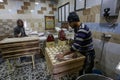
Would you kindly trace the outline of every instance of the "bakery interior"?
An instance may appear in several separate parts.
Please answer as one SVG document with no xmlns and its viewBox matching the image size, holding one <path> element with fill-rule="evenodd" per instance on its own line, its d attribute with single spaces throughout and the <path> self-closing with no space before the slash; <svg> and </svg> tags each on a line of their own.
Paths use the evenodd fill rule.
<svg viewBox="0 0 120 80">
<path fill-rule="evenodd" d="M 120 80 L 120 37 L 120 0 L 0 0 L 0 80 L 98 80 Z M 55 56 L 57 54 L 61 54 L 70 51 L 70 47 L 74 41 L 74 34 L 75 36 L 74 30 L 70 27 L 67 19 L 70 12 L 76 12 L 78 15 L 81 23 L 83 23 L 88 26 L 92 34 L 93 42 L 95 53 L 94 66 L 92 72 L 88 74 L 83 73 L 83 75 L 79 75 L 79 71 L 83 69 L 84 62 L 86 57 L 78 52 L 73 52 L 78 55 L 74 58 L 69 55 L 65 56 L 63 60 L 58 60 Z M 25 32 L 27 36 L 25 37 L 14 37 L 14 29 L 17 25 L 17 20 L 20 19 L 23 21 Z M 61 41 L 60 36 L 64 33 L 65 39 Z"/>
</svg>

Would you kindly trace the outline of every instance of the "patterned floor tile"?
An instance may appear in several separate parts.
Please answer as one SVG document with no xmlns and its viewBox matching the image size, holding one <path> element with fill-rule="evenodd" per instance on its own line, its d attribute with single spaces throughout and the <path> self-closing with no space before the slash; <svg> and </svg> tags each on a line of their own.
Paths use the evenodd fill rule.
<svg viewBox="0 0 120 80">
<path fill-rule="evenodd" d="M 6 61 L 0 64 L 0 80 L 53 80 L 50 74 L 47 73 L 47 69 L 46 62 L 44 58 L 37 58 L 35 61 L 36 65 L 36 69 L 33 69 L 31 64 L 25 65 L 24 65 L 20 67 L 15 68 L 15 72 L 14 70 L 11 74 L 8 73 L 8 69 L 6 64 L 5 63 Z M 75 74 L 69 74 L 71 75 L 67 75 L 61 78 L 61 80 L 76 80 L 74 79 L 78 76 Z M 12 61 L 11 62 L 12 64 Z"/>
</svg>

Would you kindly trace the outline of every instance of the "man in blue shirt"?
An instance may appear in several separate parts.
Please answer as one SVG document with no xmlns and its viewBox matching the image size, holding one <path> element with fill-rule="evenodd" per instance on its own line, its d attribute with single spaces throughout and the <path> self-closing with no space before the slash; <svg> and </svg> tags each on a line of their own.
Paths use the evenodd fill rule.
<svg viewBox="0 0 120 80">
<path fill-rule="evenodd" d="M 78 51 L 85 56 L 86 56 L 85 62 L 84 65 L 83 69 L 84 68 L 81 72 L 82 75 L 84 73 L 82 72 L 87 73 L 91 73 L 94 66 L 94 63 L 95 53 L 93 45 L 92 36 L 91 32 L 87 26 L 87 25 L 80 23 L 79 17 L 75 12 L 71 12 L 68 17 L 68 22 L 71 28 L 73 28 L 75 33 L 74 40 L 74 42 L 71 47 L 71 51 Z M 67 53 L 60 55 L 62 54 L 60 54 L 56 56 L 59 60 L 60 59 L 64 57 L 65 55 L 69 54 L 69 52 Z"/>
<path fill-rule="evenodd" d="M 25 32 L 23 21 L 20 19 L 17 20 L 17 25 L 14 29 L 14 37 L 23 37 L 27 36 Z"/>
</svg>

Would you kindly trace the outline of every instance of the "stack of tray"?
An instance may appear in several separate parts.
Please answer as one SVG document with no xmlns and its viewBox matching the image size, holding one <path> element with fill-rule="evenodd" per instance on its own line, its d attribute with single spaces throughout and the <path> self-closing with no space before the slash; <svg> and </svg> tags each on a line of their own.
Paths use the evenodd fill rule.
<svg viewBox="0 0 120 80">
<path fill-rule="evenodd" d="M 1 41 L 0 42 L 0 47 L 2 54 L 3 58 L 8 58 L 20 56 L 28 54 L 38 53 L 40 49 L 39 44 L 39 38 L 37 37 L 24 37 L 22 38 L 6 38 Z"/>
<path fill-rule="evenodd" d="M 78 71 L 82 69 L 84 64 L 85 56 L 84 56 L 81 54 L 77 52 L 74 53 L 79 54 L 77 58 L 74 58 L 63 61 L 59 61 L 55 58 L 56 54 L 63 54 L 64 50 L 68 50 L 69 48 L 69 46 L 65 45 L 67 46 L 63 45 L 65 46 L 58 46 L 44 49 L 46 50 L 45 55 L 46 60 L 47 64 L 48 71 L 50 72 L 50 75 L 51 73 L 56 80 L 64 75 L 66 75 L 68 73 Z"/>
</svg>

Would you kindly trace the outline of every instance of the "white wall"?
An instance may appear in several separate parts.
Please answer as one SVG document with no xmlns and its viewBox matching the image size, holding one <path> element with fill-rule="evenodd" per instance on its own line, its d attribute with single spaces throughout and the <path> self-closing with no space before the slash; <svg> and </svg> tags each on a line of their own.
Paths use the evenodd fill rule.
<svg viewBox="0 0 120 80">
<path fill-rule="evenodd" d="M 116 75 L 120 74 L 120 71 L 116 69 L 117 66 L 120 61 L 120 44 L 113 43 L 109 42 L 105 42 L 102 55 L 102 56 L 101 60 L 100 57 L 102 50 L 103 41 L 102 41 L 98 39 L 94 39 L 94 44 L 96 53 L 96 57 L 95 62 L 97 59 L 98 62 L 97 66 L 107 75 L 112 78 L 115 79 L 117 78 Z M 99 67 L 98 65 L 99 63 L 100 65 Z"/>
<path fill-rule="evenodd" d="M 86 8 L 91 8 L 93 6 L 97 5 L 101 5 L 101 1 L 103 0 L 86 0 Z"/>
</svg>

